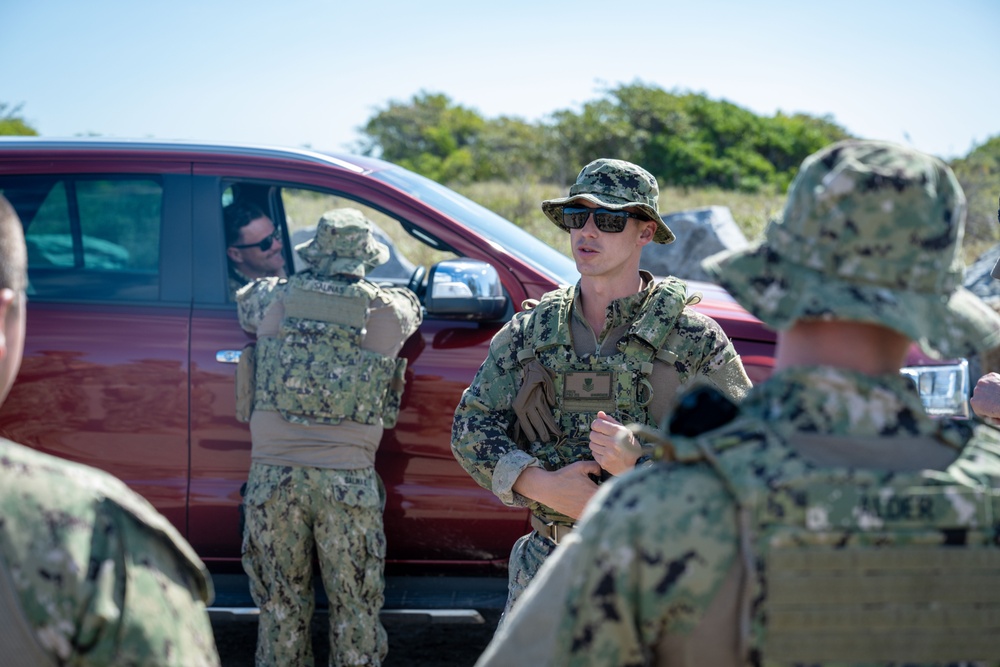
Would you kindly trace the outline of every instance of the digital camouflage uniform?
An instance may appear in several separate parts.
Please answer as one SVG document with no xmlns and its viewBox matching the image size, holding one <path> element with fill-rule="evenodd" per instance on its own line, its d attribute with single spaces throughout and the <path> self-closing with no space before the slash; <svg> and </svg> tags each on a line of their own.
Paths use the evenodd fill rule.
<svg viewBox="0 0 1000 667">
<path fill-rule="evenodd" d="M 600 409 L 622 423 L 637 422 L 655 426 L 665 414 L 679 387 L 697 378 L 709 381 L 735 399 L 742 398 L 750 385 L 736 351 L 717 322 L 687 307 L 699 299 L 688 296 L 685 283 L 671 278 L 655 284 L 651 275 L 641 271 L 644 287 L 638 293 L 616 300 L 608 307 L 604 332 L 593 332 L 574 304 L 580 300 L 580 285 L 547 293 L 537 305 L 517 315 L 494 336 L 488 356 L 456 409 L 451 447 L 457 459 L 481 486 L 494 492 L 504 504 L 531 508 L 535 530 L 517 541 L 511 552 L 507 611 L 557 544 L 542 524 L 571 527 L 572 519 L 515 493 L 512 488 L 520 473 L 531 465 L 553 471 L 577 461 L 594 459 L 589 447 L 590 425 Z M 587 198 L 609 207 L 622 208 L 637 201 L 648 215 L 656 215 L 657 189 L 655 178 L 634 165 L 612 160 L 599 160 L 584 168 L 569 197 L 555 203 Z M 548 373 L 552 383 L 551 413 L 562 434 L 558 439 L 532 441 L 516 432 L 515 398 L 535 373 Z M 553 222 L 562 226 L 559 206 L 547 201 L 542 206 Z M 655 238 L 674 240 L 662 221 Z M 616 180 L 623 174 L 629 178 L 624 186 Z"/>
<path fill-rule="evenodd" d="M 246 285 L 254 281 L 253 279 L 246 276 L 241 272 L 230 262 L 228 262 L 228 269 L 227 282 L 229 290 L 230 300 L 235 300 L 236 295 L 239 290 Z"/>
<path fill-rule="evenodd" d="M 617 665 L 882 664 L 1000 664 L 996 640 L 1000 627 L 1000 432 L 985 425 L 928 418 L 912 383 L 899 375 L 871 376 L 842 368 L 809 366 L 784 368 L 752 391 L 737 409 L 709 390 L 685 395 L 658 450 L 661 461 L 624 477 L 595 497 L 574 534 L 547 564 L 478 664 Z M 905 148 L 877 142 L 841 142 L 808 158 L 791 189 L 783 220 L 770 225 L 762 245 L 705 262 L 737 299 L 770 326 L 782 329 L 801 318 L 842 319 L 883 324 L 952 357 L 999 343 L 1000 319 L 960 287 L 964 196 L 949 169 L 940 161 Z"/>
<path fill-rule="evenodd" d="M 287 279 L 259 279 L 237 293 L 241 325 L 258 334 L 251 425 L 253 441 L 252 463 L 244 501 L 246 512 L 242 561 L 251 581 L 251 593 L 261 610 L 256 665 L 313 665 L 309 628 L 314 608 L 312 559 L 315 550 L 329 604 L 331 665 L 379 665 L 387 653 L 387 638 L 378 616 L 384 600 L 385 540 L 382 521 L 384 492 L 373 466 L 375 451 L 384 428 L 395 426 L 403 388 L 406 360 L 396 357 L 401 346 L 420 324 L 419 302 L 409 289 L 380 287 L 363 279 L 367 270 L 386 261 L 389 249 L 374 239 L 369 222 L 356 209 L 338 209 L 322 216 L 314 239 L 295 248 L 311 268 Z M 385 331 L 367 331 L 375 312 L 381 313 L 377 329 L 396 328 L 382 351 L 370 348 L 371 338 Z"/>
<path fill-rule="evenodd" d="M 7 634 L 20 628 L 37 643 L 36 650 L 4 655 L 2 664 L 67 665 L 81 666 L 134 665 L 192 667 L 220 664 L 206 608 L 212 597 L 211 581 L 205 566 L 171 524 L 141 497 L 111 475 L 83 465 L 62 460 L 0 438 L 0 560 L 1 590 L 13 591 L 13 605 L 1 613 L 0 646 L 11 652 L 14 640 Z M 19 625 L 19 617 L 27 621 L 26 626 Z"/>
</svg>

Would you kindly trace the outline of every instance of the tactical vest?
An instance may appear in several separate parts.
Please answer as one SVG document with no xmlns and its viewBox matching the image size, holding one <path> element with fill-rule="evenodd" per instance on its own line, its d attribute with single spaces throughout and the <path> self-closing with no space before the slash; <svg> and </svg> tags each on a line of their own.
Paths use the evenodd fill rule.
<svg viewBox="0 0 1000 667">
<path fill-rule="evenodd" d="M 737 502 L 741 553 L 747 578 L 742 596 L 741 631 L 744 653 L 751 664 L 799 664 L 892 662 L 911 664 L 945 663 L 964 660 L 997 660 L 1000 649 L 1000 491 L 975 482 L 965 471 L 975 466 L 974 453 L 963 452 L 964 464 L 954 463 L 943 473 L 889 473 L 863 469 L 802 467 L 771 471 L 767 480 L 742 480 L 729 469 L 731 458 L 717 455 L 746 440 L 723 441 L 712 449 L 702 445 L 701 457 L 715 469 Z M 955 438 L 939 440 L 961 450 Z M 790 448 L 766 435 L 778 447 Z"/>
<path fill-rule="evenodd" d="M 299 423 L 337 424 L 345 420 L 374 425 L 381 421 L 389 429 L 396 423 L 403 386 L 406 360 L 362 349 L 370 302 L 379 294 L 379 288 L 366 280 L 319 280 L 308 274 L 299 274 L 289 279 L 287 292 L 283 300 L 284 314 L 276 337 L 262 337 L 257 343 L 255 409 L 277 410 L 287 421 Z"/>
<path fill-rule="evenodd" d="M 576 461 L 593 459 L 589 446 L 590 425 L 600 410 L 626 424 L 634 422 L 653 426 L 647 408 L 652 398 L 653 388 L 649 380 L 655 359 L 671 364 L 678 356 L 664 347 L 678 317 L 690 301 L 686 296 L 686 283 L 670 277 L 654 286 L 641 306 L 641 313 L 618 346 L 618 352 L 606 357 L 598 354 L 578 356 L 574 350 L 571 332 L 571 310 L 574 288 L 568 287 L 547 294 L 535 307 L 530 326 L 525 336 L 525 348 L 518 353 L 518 361 L 523 365 L 535 357 L 550 371 L 554 379 L 556 403 L 552 412 L 564 435 L 559 441 L 529 444 L 529 451 L 551 470 L 558 469 Z"/>
</svg>

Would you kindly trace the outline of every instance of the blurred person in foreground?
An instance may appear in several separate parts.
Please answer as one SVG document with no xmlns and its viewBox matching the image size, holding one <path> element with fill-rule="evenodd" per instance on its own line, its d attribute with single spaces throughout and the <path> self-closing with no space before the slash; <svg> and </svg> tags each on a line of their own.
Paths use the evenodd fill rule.
<svg viewBox="0 0 1000 667">
<path fill-rule="evenodd" d="M 782 220 L 770 223 L 761 244 L 706 259 L 705 265 L 742 305 L 778 332 L 774 375 L 753 390 L 737 408 L 710 387 L 686 393 L 659 435 L 658 461 L 619 480 L 594 498 L 577 529 L 545 566 L 481 659 L 479 665 L 580 665 L 939 664 L 998 659 L 1000 591 L 1000 432 L 985 424 L 928 417 L 912 382 L 898 373 L 912 341 L 951 358 L 1000 343 L 1000 316 L 961 286 L 965 198 L 952 172 L 943 162 L 908 148 L 874 141 L 848 141 L 831 145 L 806 159 L 790 189 Z"/>
<path fill-rule="evenodd" d="M 191 667 L 219 665 L 219 661 L 206 608 L 212 596 L 211 580 L 203 563 L 169 522 L 146 501 L 118 479 L 102 471 L 51 456 L 0 438 L 0 639 L 4 665 L 130 665 Z M 26 315 L 26 253 L 21 225 L 12 207 L 0 196 L 0 404 L 6 398 L 20 366 L 24 343 Z"/>
<path fill-rule="evenodd" d="M 970 404 L 974 412 L 985 421 L 994 425 L 1000 425 L 1000 373 L 993 371 L 984 375 L 978 380 L 971 397 Z M 1000 279 L 1000 260 L 998 260 L 991 272 L 991 276 L 995 279 Z M 998 222 L 1000 222 L 1000 205 L 998 205 Z M 993 351 L 992 356 L 996 356 L 997 351 Z"/>
<path fill-rule="evenodd" d="M 691 308 L 701 297 L 688 295 L 686 283 L 673 277 L 658 281 L 639 267 L 642 248 L 649 243 L 671 243 L 675 238 L 658 213 L 658 185 L 653 175 L 637 165 L 622 160 L 598 159 L 583 167 L 567 197 L 541 202 L 542 210 L 552 222 L 569 234 L 574 259 L 581 276 L 578 284 L 546 293 L 540 302 L 519 313 L 493 337 L 488 356 L 456 408 L 451 449 L 464 469 L 508 506 L 530 507 L 532 532 L 515 541 L 509 560 L 509 583 L 505 617 L 540 565 L 571 530 L 601 480 L 622 474 L 649 459 L 624 425 L 633 422 L 658 425 L 683 385 L 699 377 L 739 401 L 751 386 L 738 354 L 717 322 Z"/>
<path fill-rule="evenodd" d="M 255 280 L 237 293 L 237 305 L 242 328 L 257 335 L 255 378 L 250 426 L 252 439 L 251 466 L 246 491 L 243 566 L 249 576 L 253 599 L 260 609 L 256 666 L 313 665 L 310 627 L 314 606 L 312 562 L 316 551 L 323 585 L 329 601 L 330 665 L 380 665 L 388 650 L 386 633 L 378 617 L 384 600 L 385 540 L 383 522 L 384 489 L 374 467 L 375 455 L 385 429 L 396 425 L 405 378 L 406 359 L 397 357 L 404 343 L 419 327 L 422 315 L 416 296 L 407 288 L 384 288 L 364 279 L 367 272 L 389 260 L 389 249 L 374 237 L 371 223 L 355 208 L 328 210 L 321 218 L 314 238 L 295 248 L 309 267 L 287 279 L 274 277 Z"/>
<path fill-rule="evenodd" d="M 272 277 L 286 277 L 286 272 L 281 231 L 260 207 L 250 202 L 236 201 L 223 208 L 227 261 L 229 269 L 228 281 L 231 298 L 242 287 L 257 278 Z"/>
</svg>

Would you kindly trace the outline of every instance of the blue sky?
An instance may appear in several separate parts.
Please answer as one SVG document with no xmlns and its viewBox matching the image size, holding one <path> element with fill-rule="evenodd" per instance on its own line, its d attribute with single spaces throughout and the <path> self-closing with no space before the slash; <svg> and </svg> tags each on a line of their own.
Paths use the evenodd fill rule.
<svg viewBox="0 0 1000 667">
<path fill-rule="evenodd" d="M 1 0 L 0 13 L 0 103 L 22 105 L 21 114 L 45 136 L 99 135 L 117 137 L 238 141 L 349 151 L 358 139 L 358 128 L 391 101 L 406 101 L 420 91 L 439 92 L 489 118 L 507 114 L 535 122 L 558 110 L 576 109 L 616 84 L 638 82 L 670 90 L 699 92 L 769 115 L 777 111 L 827 115 L 858 136 L 896 141 L 948 158 L 966 154 L 974 145 L 1000 133 L 1000 2 L 993 0 L 839 0 L 835 3 L 785 0 L 620 2 L 513 0 L 503 2 L 351 0 L 176 0 L 154 3 L 131 0 Z"/>
</svg>

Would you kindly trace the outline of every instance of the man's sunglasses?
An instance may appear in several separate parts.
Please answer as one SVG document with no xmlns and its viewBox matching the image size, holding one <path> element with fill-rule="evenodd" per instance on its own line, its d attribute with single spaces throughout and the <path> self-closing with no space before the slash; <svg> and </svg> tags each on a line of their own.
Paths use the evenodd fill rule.
<svg viewBox="0 0 1000 667">
<path fill-rule="evenodd" d="M 280 239 L 280 230 L 276 227 L 275 230 L 269 235 L 257 243 L 247 244 L 235 244 L 230 247 L 241 249 L 258 248 L 261 252 L 265 252 L 269 251 L 275 241 Z"/>
<path fill-rule="evenodd" d="M 602 208 L 572 207 L 564 206 L 562 212 L 563 224 L 569 229 L 582 229 L 589 218 L 593 214 L 596 227 L 602 232 L 611 233 L 619 233 L 624 230 L 629 218 L 644 219 L 635 213 L 620 210 L 614 211 Z"/>
</svg>

